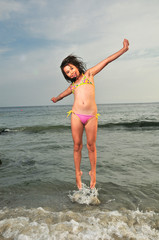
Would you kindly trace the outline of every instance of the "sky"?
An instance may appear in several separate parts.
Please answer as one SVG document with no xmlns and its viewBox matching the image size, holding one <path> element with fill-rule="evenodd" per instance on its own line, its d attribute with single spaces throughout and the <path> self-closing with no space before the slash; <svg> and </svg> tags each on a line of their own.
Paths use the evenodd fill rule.
<svg viewBox="0 0 159 240">
<path fill-rule="evenodd" d="M 129 50 L 119 58 L 105 67 L 100 73 L 95 76 L 96 96 L 96 104 L 125 103 L 150 102 L 159 102 L 159 32 L 158 28 L 159 24 L 159 0 L 153 0 L 66 0 L 0 0 L 0 107 L 17 106 L 34 106 L 49 105 L 53 104 L 50 99 L 62 92 L 69 86 L 62 74 L 60 69 L 60 65 L 63 59 L 71 53 L 81 57 L 86 64 L 88 68 L 93 66 L 122 48 L 124 38 L 128 39 L 130 43 Z M 73 104 L 73 94 L 55 104 Z"/>
</svg>

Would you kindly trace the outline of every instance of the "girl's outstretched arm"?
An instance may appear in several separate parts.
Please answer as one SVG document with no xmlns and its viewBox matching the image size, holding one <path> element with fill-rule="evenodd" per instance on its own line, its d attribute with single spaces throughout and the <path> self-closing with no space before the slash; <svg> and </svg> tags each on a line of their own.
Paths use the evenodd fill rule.
<svg viewBox="0 0 159 240">
<path fill-rule="evenodd" d="M 93 75 L 95 75 L 102 70 L 105 66 L 119 57 L 126 52 L 129 48 L 129 41 L 126 39 L 124 39 L 123 44 L 123 48 L 119 50 L 119 51 L 108 57 L 93 67 L 87 70 Z"/>
<path fill-rule="evenodd" d="M 66 90 L 61 93 L 56 97 L 51 98 L 51 102 L 52 101 L 55 103 L 58 101 L 62 100 L 63 98 L 71 94 L 72 92 L 70 86 L 66 89 Z"/>
</svg>

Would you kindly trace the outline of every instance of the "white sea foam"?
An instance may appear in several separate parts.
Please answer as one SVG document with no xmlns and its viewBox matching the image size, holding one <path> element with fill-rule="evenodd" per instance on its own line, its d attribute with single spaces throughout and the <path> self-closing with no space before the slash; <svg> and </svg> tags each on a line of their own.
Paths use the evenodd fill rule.
<svg viewBox="0 0 159 240">
<path fill-rule="evenodd" d="M 4 209 L 0 211 L 0 238 L 6 239 L 8 238 L 16 240 L 62 240 L 66 239 L 77 240 L 106 240 L 104 239 L 111 240 L 122 239 L 133 240 L 151 240 L 149 239 L 158 240 L 159 238 L 159 214 L 152 212 L 148 212 L 132 211 L 124 209 L 120 211 L 100 211 L 96 209 L 95 210 L 79 212 L 68 211 L 62 212 L 53 212 L 50 210 L 44 210 L 43 208 L 33 209 L 15 208 L 17 209 Z"/>
<path fill-rule="evenodd" d="M 98 198 L 98 190 L 96 188 L 92 189 L 91 189 L 84 184 L 82 184 L 82 189 L 80 190 L 75 191 L 75 190 L 71 193 L 70 191 L 69 195 L 68 195 L 72 202 L 76 202 L 80 204 L 94 205 L 98 205 L 100 204 L 100 200 Z"/>
</svg>

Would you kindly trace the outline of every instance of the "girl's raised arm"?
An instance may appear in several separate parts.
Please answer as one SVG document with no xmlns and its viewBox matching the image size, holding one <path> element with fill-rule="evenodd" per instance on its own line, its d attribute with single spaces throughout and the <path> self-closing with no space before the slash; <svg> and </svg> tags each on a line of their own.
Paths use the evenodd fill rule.
<svg viewBox="0 0 159 240">
<path fill-rule="evenodd" d="M 102 70 L 105 66 L 119 57 L 127 51 L 129 46 L 129 41 L 126 39 L 124 39 L 123 44 L 123 48 L 119 50 L 119 51 L 108 57 L 93 67 L 87 70 L 94 76 L 95 75 Z"/>
<path fill-rule="evenodd" d="M 52 101 L 55 103 L 58 101 L 62 100 L 65 96 L 66 97 L 72 93 L 70 86 L 66 89 L 66 90 L 61 93 L 56 97 L 51 98 L 51 102 Z"/>
</svg>

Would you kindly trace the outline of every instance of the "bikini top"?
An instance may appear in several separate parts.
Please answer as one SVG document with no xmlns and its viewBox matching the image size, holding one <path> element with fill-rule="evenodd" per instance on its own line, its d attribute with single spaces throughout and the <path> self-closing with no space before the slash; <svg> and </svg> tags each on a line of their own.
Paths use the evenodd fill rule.
<svg viewBox="0 0 159 240">
<path fill-rule="evenodd" d="M 86 80 L 86 77 L 83 73 L 83 78 L 81 83 L 80 84 L 76 84 L 76 86 L 73 82 L 72 85 L 70 87 L 72 91 L 73 94 L 75 90 L 75 89 L 80 86 L 84 84 L 90 84 L 94 86 L 94 84 L 87 78 Z"/>
</svg>

